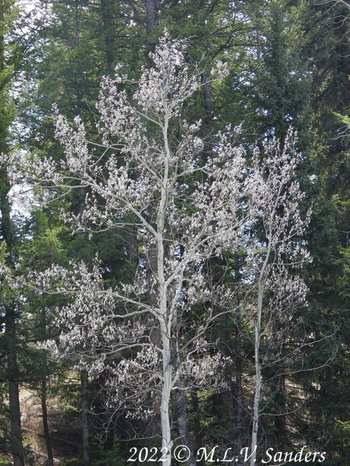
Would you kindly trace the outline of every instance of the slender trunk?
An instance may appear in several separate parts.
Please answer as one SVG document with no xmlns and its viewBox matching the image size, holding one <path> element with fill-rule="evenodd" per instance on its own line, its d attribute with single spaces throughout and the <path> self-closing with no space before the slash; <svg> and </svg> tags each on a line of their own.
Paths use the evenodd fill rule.
<svg viewBox="0 0 350 466">
<path fill-rule="evenodd" d="M 17 315 L 17 309 L 14 303 L 7 303 L 5 311 L 5 335 L 7 359 L 7 372 L 9 400 L 10 434 L 10 446 L 13 458 L 13 466 L 24 466 L 24 453 L 21 426 L 21 419 L 19 395 L 19 378 L 17 358 L 17 327 L 16 323 Z M 9 182 L 6 167 L 0 168 L 0 202 L 1 224 L 1 231 L 2 237 L 6 244 L 8 252 L 8 266 L 14 267 L 13 251 L 14 239 L 10 216 L 10 206 L 8 198 L 9 187 Z"/>
<path fill-rule="evenodd" d="M 42 380 L 41 387 L 41 404 L 42 408 L 43 426 L 45 442 L 46 443 L 47 457 L 46 466 L 52 466 L 54 465 L 51 439 L 48 422 L 47 403 L 47 381 L 45 375 Z"/>
<path fill-rule="evenodd" d="M 164 336 L 164 329 L 162 330 L 163 346 L 163 381 L 161 399 L 161 420 L 162 442 L 162 453 L 165 460 L 162 464 L 165 466 L 171 466 L 171 450 L 172 446 L 170 418 L 170 397 L 172 381 L 172 371 L 171 358 L 170 341 L 166 334 Z"/>
<path fill-rule="evenodd" d="M 163 137 L 165 152 L 164 169 L 161 190 L 161 196 L 157 216 L 157 266 L 159 298 L 160 325 L 162 344 L 162 351 L 163 355 L 162 362 L 162 374 L 163 378 L 161 398 L 161 416 L 162 446 L 165 457 L 164 466 L 171 466 L 171 450 L 172 446 L 171 435 L 170 412 L 170 397 L 172 386 L 172 379 L 173 373 L 171 347 L 172 317 L 168 308 L 167 293 L 167 288 L 165 280 L 165 263 L 164 236 L 165 216 L 167 204 L 170 151 L 168 140 L 168 128 L 169 116 L 165 115 L 163 131 Z"/>
<path fill-rule="evenodd" d="M 237 308 L 236 319 L 235 349 L 236 358 L 235 359 L 235 368 L 236 372 L 235 377 L 235 382 L 232 388 L 234 395 L 233 399 L 236 401 L 235 420 L 234 431 L 236 432 L 235 447 L 240 452 L 243 446 L 242 443 L 243 428 L 242 430 L 243 410 L 243 399 L 242 376 L 243 371 L 242 364 L 242 350 L 241 346 L 242 322 L 240 299 L 238 295 L 236 304 Z M 236 283 L 241 282 L 241 263 L 239 255 L 235 256 L 234 275 Z M 240 466 L 243 463 L 241 462 L 236 466 Z M 242 459 L 238 460 L 242 461 Z"/>
<path fill-rule="evenodd" d="M 250 466 L 255 466 L 256 462 L 256 452 L 258 435 L 259 417 L 259 412 L 261 392 L 261 367 L 259 362 L 257 358 L 259 358 L 259 353 L 256 349 L 255 353 L 255 357 L 256 361 L 255 360 L 256 381 L 254 397 L 253 414 L 253 424 L 251 442 L 251 449 L 252 455 L 250 459 Z M 257 344 L 257 337 L 255 340 L 255 344 Z"/>
<path fill-rule="evenodd" d="M 89 433 L 88 416 L 88 374 L 86 370 L 82 370 L 80 374 L 81 382 L 81 417 L 82 439 L 82 446 L 83 462 L 84 466 L 88 466 L 90 463 Z"/>
<path fill-rule="evenodd" d="M 90 463 L 89 431 L 88 414 L 88 373 L 85 369 L 80 372 L 80 379 L 81 401 L 81 426 L 82 446 L 82 450 L 83 462 L 84 466 L 88 466 Z M 85 197 L 86 193 L 84 187 L 80 187 L 78 191 L 79 201 L 79 214 L 82 215 L 84 210 L 85 202 Z"/>
<path fill-rule="evenodd" d="M 24 466 L 24 453 L 21 426 L 21 420 L 19 396 L 17 352 L 17 330 L 16 326 L 17 310 L 15 304 L 10 302 L 6 307 L 5 312 L 5 334 L 7 365 L 8 392 L 9 396 L 10 436 L 10 446 L 13 458 L 13 462 L 14 466 Z M 4 165 L 0 167 L 0 199 L 1 229 L 2 239 L 6 243 L 8 255 L 8 266 L 14 268 L 14 260 L 13 256 L 14 248 L 14 238 L 10 216 L 10 205 L 8 197 L 8 193 L 10 189 L 10 185 L 7 171 L 7 167 Z M 3 29 L 1 26 L 0 36 L 0 62 L 1 84 L 0 93 L 2 101 L 0 103 L 2 110 L 0 125 L 0 153 L 6 153 L 8 149 L 6 140 L 8 135 L 8 123 L 6 108 L 7 103 L 4 97 L 7 93 L 4 87 L 8 84 L 6 78 L 4 80 L 2 75 L 6 68 L 5 59 L 5 42 L 3 33 Z M 8 7 L 7 3 L 1 0 L 0 5 L 0 26 L 4 24 L 6 12 Z"/>
<path fill-rule="evenodd" d="M 11 432 L 10 433 L 10 446 L 13 457 L 14 466 L 20 466 L 24 465 L 24 453 L 21 426 L 21 419 L 19 395 L 19 389 L 18 378 L 19 380 L 17 357 L 17 343 L 16 308 L 13 303 L 9 303 L 6 307 L 5 326 L 5 336 L 7 355 L 7 371 L 8 385 L 9 401 L 10 423 Z M 4 217 L 4 209 L 1 208 L 2 220 L 2 227 L 6 223 Z"/>
<path fill-rule="evenodd" d="M 47 466 L 53 466 L 54 463 L 53 458 L 52 444 L 51 439 L 48 422 L 47 401 L 47 358 L 45 354 L 44 365 L 44 373 L 41 384 L 41 400 L 42 412 L 43 428 L 46 447 L 47 453 Z M 43 333 L 43 336 L 46 340 L 47 336 L 46 310 L 44 307 L 41 312 L 41 329 Z"/>
<path fill-rule="evenodd" d="M 243 405 L 243 400 L 242 377 L 242 360 L 241 349 L 238 341 L 236 349 L 237 353 L 236 366 L 235 393 L 236 405 L 236 410 L 235 429 L 237 433 L 237 448 L 240 452 L 242 448 L 242 437 L 241 439 L 242 431 Z M 240 339 L 238 335 L 237 340 Z"/>
<path fill-rule="evenodd" d="M 158 217 L 158 251 L 157 251 L 160 300 L 160 324 L 163 356 L 162 363 L 162 370 L 163 380 L 161 398 L 161 420 L 162 442 L 162 452 L 165 459 L 163 466 L 171 466 L 171 451 L 172 445 L 171 436 L 170 413 L 170 397 L 172 385 L 172 370 L 171 347 L 171 331 L 170 318 L 168 314 L 167 303 L 167 299 L 164 276 L 164 249 L 162 233 L 164 227 L 165 197 L 165 193 L 162 193 L 162 199 Z"/>
<path fill-rule="evenodd" d="M 7 345 L 7 374 L 8 380 L 9 400 L 10 422 L 11 433 L 10 434 L 10 446 L 12 453 L 14 466 L 24 466 L 24 453 L 21 426 L 21 420 L 19 396 L 18 371 L 16 342 L 17 338 L 16 325 L 16 312 L 15 307 L 10 305 L 6 310 L 6 328 L 5 333 Z"/>
<path fill-rule="evenodd" d="M 250 466 L 256 466 L 256 457 L 258 441 L 259 414 L 261 394 L 261 373 L 260 350 L 261 328 L 263 297 L 264 291 L 262 281 L 260 278 L 258 285 L 258 292 L 257 321 L 255 327 L 255 352 L 254 356 L 255 362 L 255 387 L 253 409 L 253 423 L 251 441 L 251 451 Z"/>
</svg>

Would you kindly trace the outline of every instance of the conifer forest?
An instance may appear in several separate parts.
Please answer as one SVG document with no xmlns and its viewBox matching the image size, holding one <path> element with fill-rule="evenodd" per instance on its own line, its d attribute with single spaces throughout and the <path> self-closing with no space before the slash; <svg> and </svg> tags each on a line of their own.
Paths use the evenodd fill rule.
<svg viewBox="0 0 350 466">
<path fill-rule="evenodd" d="M 0 465 L 9 466 L 220 466 L 350 465 L 350 0 L 0 0 Z"/>
</svg>

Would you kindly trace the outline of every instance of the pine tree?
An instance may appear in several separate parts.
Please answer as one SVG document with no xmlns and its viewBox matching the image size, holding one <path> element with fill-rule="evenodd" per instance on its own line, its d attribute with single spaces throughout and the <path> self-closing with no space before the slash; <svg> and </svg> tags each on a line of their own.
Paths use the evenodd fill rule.
<svg viewBox="0 0 350 466">
<path fill-rule="evenodd" d="M 13 74 L 13 69 L 9 63 L 8 57 L 9 51 L 6 46 L 8 36 L 13 26 L 14 2 L 0 1 L 0 104 L 1 108 L 0 119 L 0 151 L 1 157 L 0 164 L 0 201 L 1 223 L 1 239 L 6 247 L 6 264 L 15 274 L 15 241 L 14 226 L 11 219 L 10 210 L 9 192 L 11 188 L 6 160 L 9 154 L 9 128 L 14 116 L 12 103 L 9 94 L 10 85 Z M 21 417 L 19 401 L 19 372 L 17 356 L 18 346 L 18 330 L 17 330 L 19 314 L 18 304 L 10 298 L 3 303 L 4 321 L 5 325 L 4 344 L 6 353 L 10 427 L 10 449 L 15 466 L 24 466 L 24 453 L 21 426 Z"/>
</svg>

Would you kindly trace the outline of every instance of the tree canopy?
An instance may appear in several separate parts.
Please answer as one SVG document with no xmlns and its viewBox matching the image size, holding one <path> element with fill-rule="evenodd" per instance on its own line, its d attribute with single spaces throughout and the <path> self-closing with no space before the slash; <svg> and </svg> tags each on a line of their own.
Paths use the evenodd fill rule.
<svg viewBox="0 0 350 466">
<path fill-rule="evenodd" d="M 349 353 L 350 323 L 348 308 L 349 272 L 349 209 L 350 7 L 346 0 L 124 0 L 0 1 L 0 284 L 0 464 L 29 465 L 123 466 L 128 463 L 203 466 L 216 462 L 238 464 L 322 463 L 335 466 L 349 463 L 350 427 Z"/>
</svg>

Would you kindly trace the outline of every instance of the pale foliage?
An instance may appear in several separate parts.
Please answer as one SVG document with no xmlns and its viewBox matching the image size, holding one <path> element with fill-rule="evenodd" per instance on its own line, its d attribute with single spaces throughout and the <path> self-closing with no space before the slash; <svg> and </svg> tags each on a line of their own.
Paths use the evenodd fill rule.
<svg viewBox="0 0 350 466">
<path fill-rule="evenodd" d="M 57 162 L 35 158 L 25 168 L 36 183 L 50 188 L 54 195 L 77 188 L 85 192 L 84 206 L 78 215 L 64 214 L 65 220 L 77 231 L 95 231 L 135 225 L 144 256 L 134 282 L 116 287 L 106 287 L 98 260 L 91 271 L 82 263 L 72 263 L 70 270 L 56 267 L 41 275 L 42 287 L 71 295 L 69 304 L 59 311 L 64 329 L 62 340 L 68 354 L 79 354 L 79 367 L 86 367 L 92 374 L 107 371 L 113 396 L 110 402 L 130 409 L 130 415 L 145 417 L 153 413 L 152 397 L 161 403 L 163 446 L 170 446 L 169 400 L 171 391 L 180 383 L 186 387 L 217 382 L 216 371 L 225 361 L 205 341 L 206 330 L 220 314 L 215 308 L 218 303 L 225 312 L 232 312 L 235 290 L 219 285 L 209 285 L 207 273 L 203 265 L 209 259 L 222 256 L 223 250 L 235 251 L 243 248 L 246 252 L 241 290 L 249 294 L 260 280 L 272 293 L 265 313 L 291 306 L 291 301 L 303 304 L 306 290 L 302 281 L 289 275 L 288 270 L 308 258 L 300 238 L 309 220 L 301 218 L 299 205 L 304 197 L 295 178 L 295 171 L 298 161 L 292 133 L 280 152 L 276 141 L 264 148 L 264 155 L 256 151 L 252 161 L 248 153 L 234 142 L 235 132 L 229 127 L 218 134 L 212 151 L 203 155 L 204 143 L 199 134 L 201 122 L 190 124 L 183 118 L 183 105 L 199 87 L 196 74 L 191 74 L 185 60 L 186 44 L 165 34 L 151 57 L 152 67 L 143 69 L 139 83 L 131 83 L 118 66 L 115 78 L 103 77 L 98 108 L 100 115 L 98 127 L 101 137 L 100 144 L 88 142 L 83 121 L 77 116 L 72 126 L 56 109 L 56 136 L 64 148 L 65 158 Z M 191 317 L 193 305 L 202 302 L 203 310 L 194 323 Z M 257 226 L 263 226 L 263 238 L 257 234 Z M 249 319 L 255 319 L 253 310 Z"/>
</svg>

